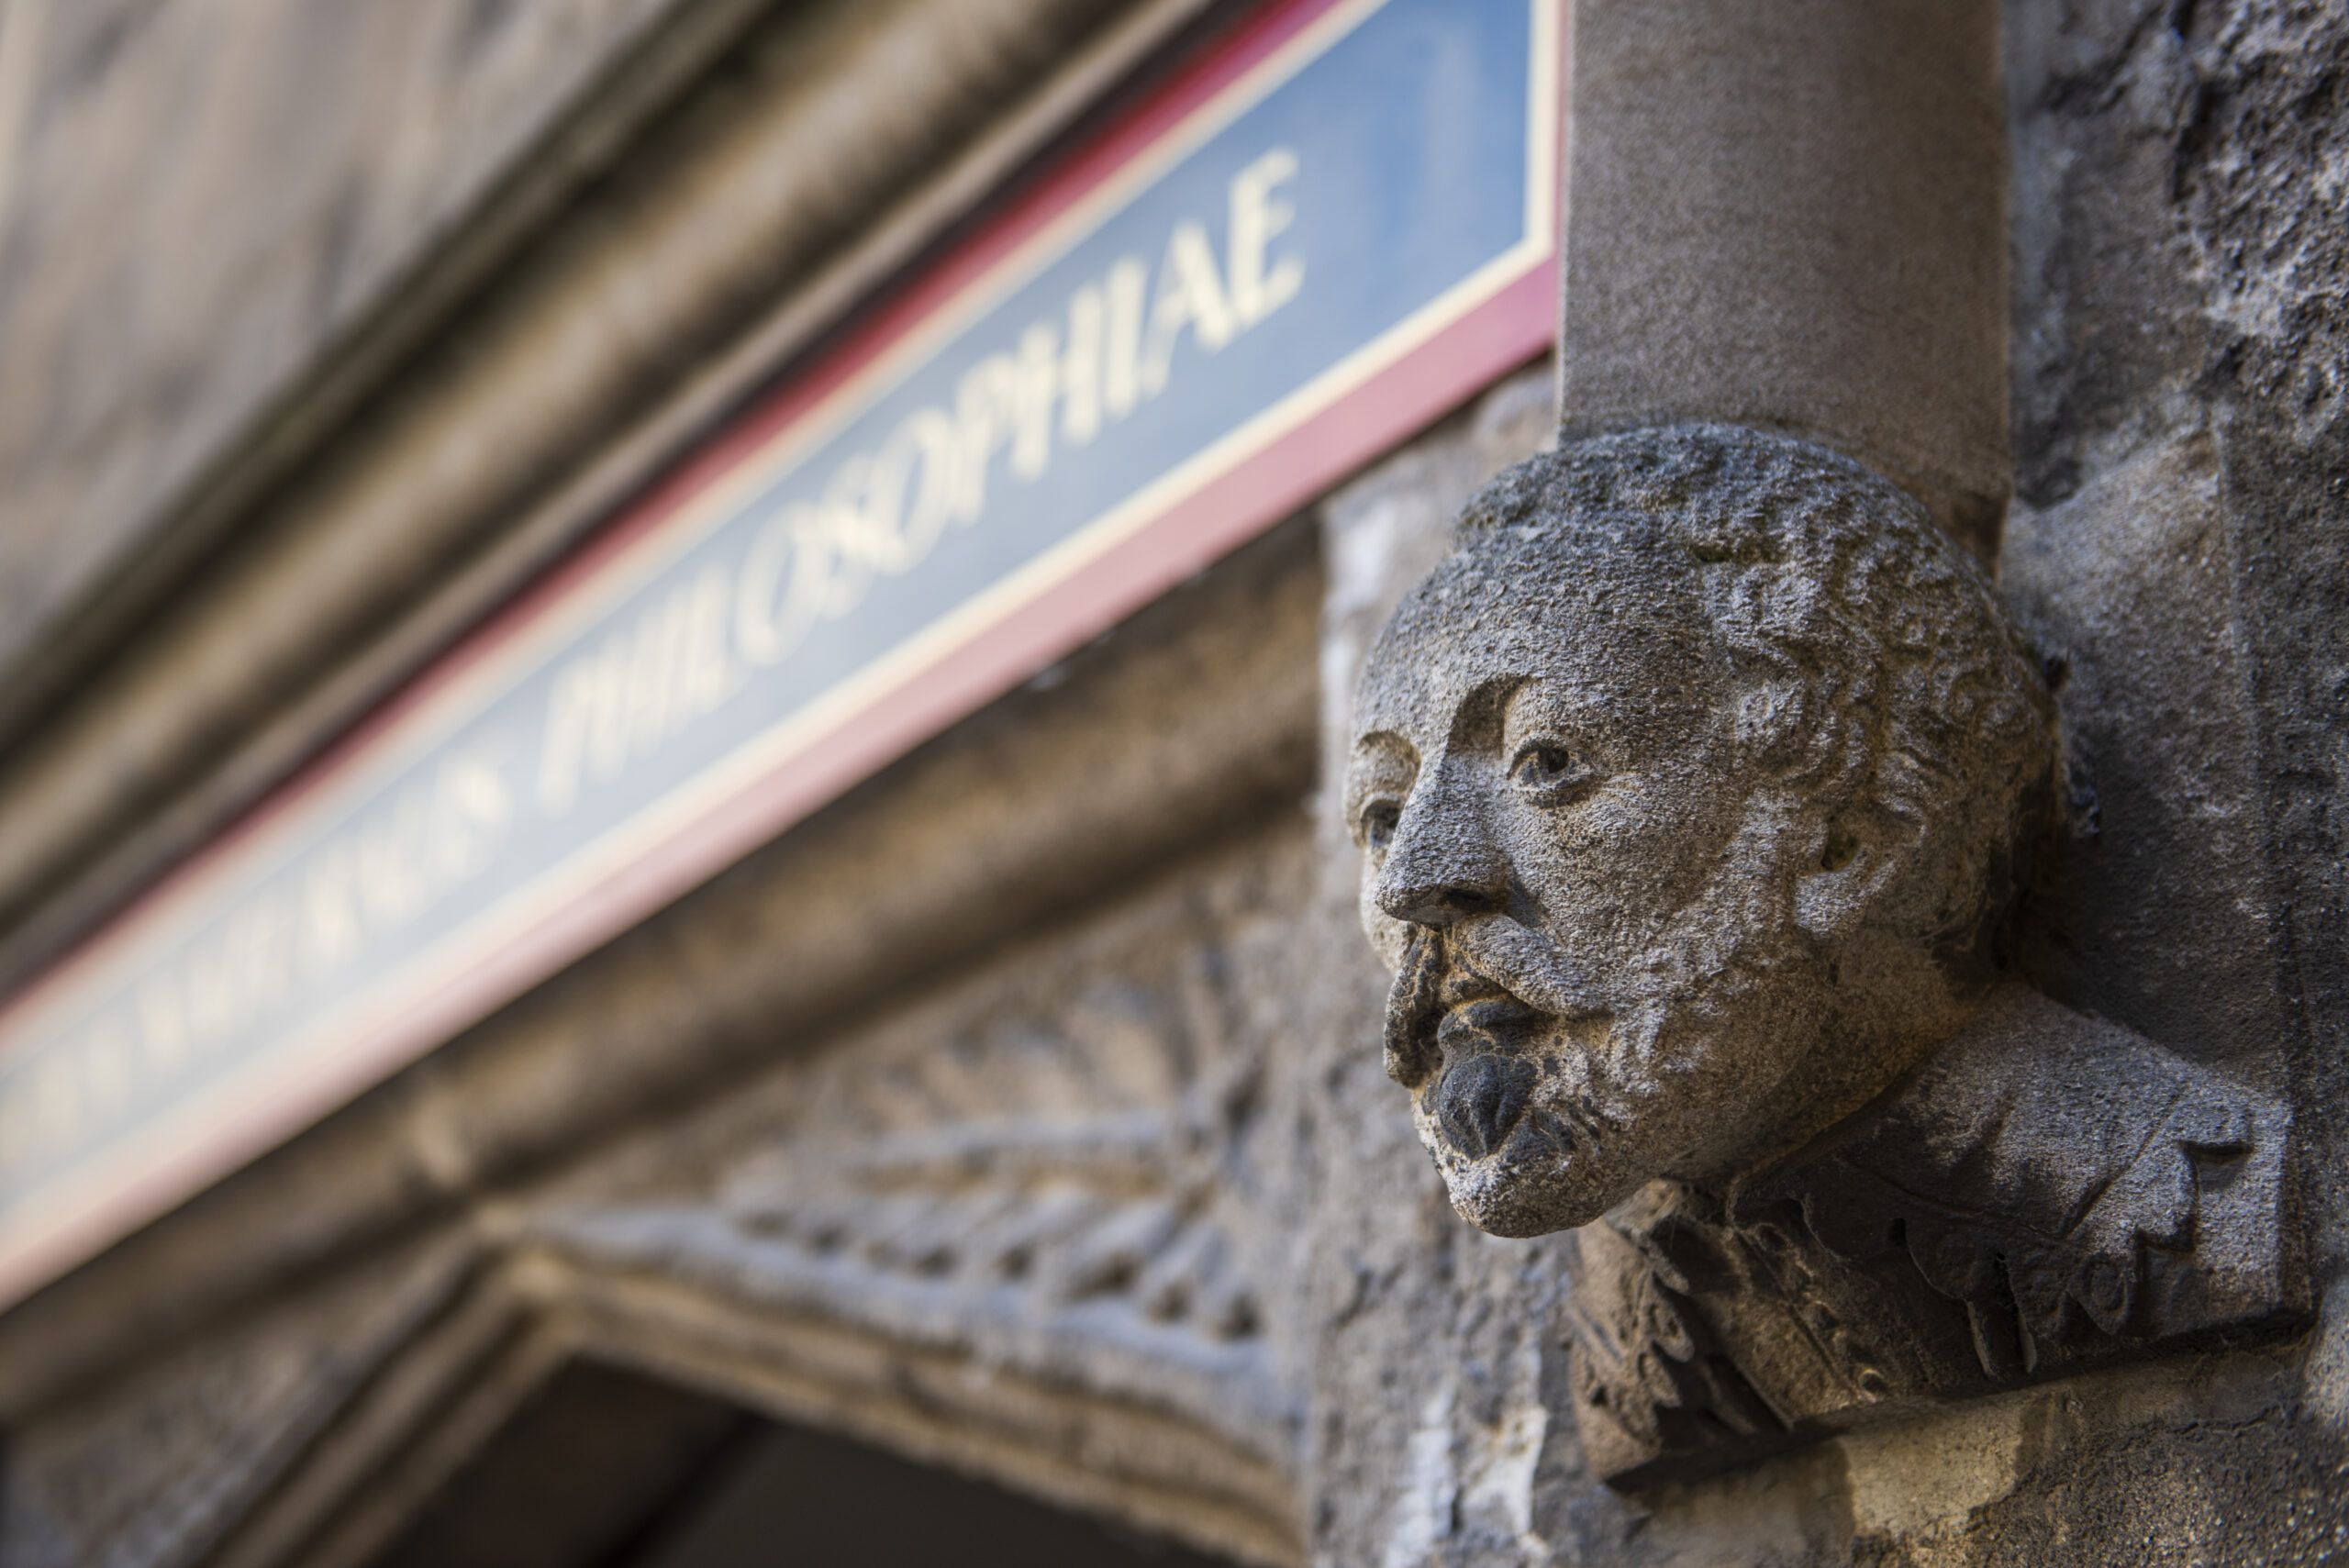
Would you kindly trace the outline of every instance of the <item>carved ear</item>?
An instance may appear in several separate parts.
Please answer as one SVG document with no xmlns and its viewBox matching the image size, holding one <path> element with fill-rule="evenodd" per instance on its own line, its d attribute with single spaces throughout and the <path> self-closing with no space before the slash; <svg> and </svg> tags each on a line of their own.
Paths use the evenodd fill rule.
<svg viewBox="0 0 2349 1568">
<path fill-rule="evenodd" d="M 1775 774 L 1801 761 L 1809 727 L 1809 687 L 1797 672 L 1755 672 L 1741 684 L 1736 709 L 1737 739 L 1744 752 Z"/>
<path fill-rule="evenodd" d="M 1865 735 L 1839 717 L 1811 674 L 1788 658 L 1765 664 L 1750 662 L 1739 685 L 1735 713 L 1740 749 L 1766 774 L 1781 782 L 1831 779 L 1839 772 L 1851 772 L 1854 750 L 1866 747 Z"/>
<path fill-rule="evenodd" d="M 1879 825 L 1857 814 L 1837 814 L 1825 821 L 1794 891 L 1794 914 L 1798 926 L 1815 937 L 1828 940 L 1847 934 L 1864 917 L 1898 868 Z"/>
</svg>

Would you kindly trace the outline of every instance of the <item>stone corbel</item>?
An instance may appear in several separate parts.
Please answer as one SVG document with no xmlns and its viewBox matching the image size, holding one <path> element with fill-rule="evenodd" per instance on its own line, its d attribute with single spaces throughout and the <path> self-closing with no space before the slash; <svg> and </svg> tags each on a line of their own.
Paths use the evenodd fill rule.
<svg viewBox="0 0 2349 1568">
<path fill-rule="evenodd" d="M 1362 853 L 1362 920 L 1395 975 L 1384 1054 L 1462 1216 L 1503 1237 L 1577 1231 L 1567 1321 L 1575 1421 L 1592 1470 L 1620 1486 L 1701 1473 L 1903 1408 L 2288 1327 L 2307 1310 L 2288 1202 L 2289 1108 L 2263 1088 L 2043 995 L 2015 960 L 2017 906 L 2060 799 L 2055 695 L 1990 578 L 2008 489 L 2003 118 L 1994 5 L 1920 0 L 1586 0 L 1576 7 L 1558 450 L 1504 473 L 1458 519 L 1453 553 L 1402 603 L 1368 659 L 1357 698 L 1344 810 Z"/>
</svg>

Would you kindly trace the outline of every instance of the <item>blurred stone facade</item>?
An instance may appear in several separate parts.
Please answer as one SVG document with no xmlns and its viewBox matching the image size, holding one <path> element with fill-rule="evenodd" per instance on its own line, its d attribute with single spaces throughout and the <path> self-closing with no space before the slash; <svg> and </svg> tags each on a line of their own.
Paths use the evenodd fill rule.
<svg viewBox="0 0 2349 1568">
<path fill-rule="evenodd" d="M 1499 1240 L 1458 1220 L 1378 1060 L 1387 977 L 1363 940 L 1338 802 L 1354 682 L 1372 639 L 1483 481 L 1556 439 L 1553 373 L 1530 366 L 1023 689 L 944 733 L 653 918 L 0 1318 L 0 1566 L 521 1562 L 653 1562 L 647 1525 L 721 1461 L 740 1410 L 878 1448 L 1230 1562 L 1356 1565 L 2320 1563 L 2349 1551 L 2349 1219 L 2343 835 L 2349 627 L 2349 16 L 2314 0 L 2009 0 L 2004 12 L 2012 485 L 1996 573 L 2057 693 L 2068 798 L 2015 961 L 2044 992 L 2292 1105 L 2295 1240 L 2317 1310 L 2306 1329 L 1898 1413 L 1716 1475 L 1621 1490 L 1592 1474 L 1571 1416 L 1569 1237 Z M 0 0 L 0 984 L 15 984 L 254 801 L 580 537 L 670 456 L 1100 110 L 1246 9 L 1191 0 Z M 595 1493 L 487 1485 L 532 1451 Z"/>
</svg>

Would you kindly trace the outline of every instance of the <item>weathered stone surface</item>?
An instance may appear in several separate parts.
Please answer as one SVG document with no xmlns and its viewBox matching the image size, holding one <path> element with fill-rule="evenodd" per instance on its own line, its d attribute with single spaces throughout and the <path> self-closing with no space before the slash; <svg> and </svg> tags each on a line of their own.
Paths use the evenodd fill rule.
<svg viewBox="0 0 2349 1568">
<path fill-rule="evenodd" d="M 581 1147 L 775 1053 L 797 1051 L 896 989 L 987 951 L 1024 929 L 1292 804 L 1310 789 L 1319 557 L 1311 528 L 1288 524 L 893 767 L 607 950 L 0 1319 L 0 1420 L 17 1418 L 78 1385 L 208 1326 L 292 1278 L 337 1265 L 395 1231 Z"/>
<path fill-rule="evenodd" d="M 1265 1054 L 1285 1029 L 1283 927 L 1306 877 L 1303 823 L 1294 821 L 1204 860 L 1174 884 L 1106 908 L 922 1004 L 854 1031 L 818 1057 L 731 1095 L 714 1175 L 686 1200 L 610 1197 L 558 1207 L 542 1227 L 555 1246 L 616 1264 L 713 1278 L 774 1307 L 844 1317 L 911 1340 L 974 1348 L 988 1361 L 1102 1391 L 1131 1392 L 1169 1403 L 1282 1461 L 1293 1451 L 1297 1390 L 1269 1359 L 1267 1282 L 1286 1245 L 1255 1211 L 1285 1162 L 1263 1113 Z"/>
<path fill-rule="evenodd" d="M 1293 1199 L 1293 1159 L 1263 1091 L 1268 1056 L 1290 1029 L 1287 934 L 1308 882 L 1306 823 L 1292 816 L 1046 932 L 935 995 L 859 1023 L 817 1059 L 771 1073 L 661 1145 L 663 1155 L 546 1198 L 533 1240 L 583 1266 L 692 1285 L 779 1320 L 812 1317 L 987 1369 L 985 1375 L 1119 1401 L 1212 1433 L 1278 1478 L 1293 1473 L 1302 1396 L 1296 1360 L 1273 1316 L 1289 1304 L 1281 1282 L 1297 1241 L 1280 1218 Z M 1191 1538 L 1255 1559 L 1291 1530 L 1289 1493 L 1232 1464 L 1196 1478 L 1203 1497 L 1254 1516 L 1253 1531 L 1219 1533 L 1204 1514 Z M 1147 1455 L 1101 1452 L 1084 1461 L 1106 1482 L 1160 1467 Z M 977 1429 L 1016 1418 L 973 1396 L 960 1418 Z M 676 1155 L 685 1148 L 708 1176 L 680 1184 Z M 1140 1508 L 1141 1521 L 1186 1534 L 1183 1525 Z M 852 1397 L 839 1418 L 863 1424 Z"/>
<path fill-rule="evenodd" d="M 0 382 L 0 479 L 10 526 L 0 533 L 0 667 L 16 679 L 28 654 L 61 634 L 60 620 L 146 547 L 175 495 L 291 387 L 497 183 L 601 72 L 636 45 L 675 0 L 577 0 L 540 6 L 464 0 L 323 6 L 283 0 L 17 0 L 8 6 L 0 96 L 0 339 L 8 344 L 9 374 Z"/>
<path fill-rule="evenodd" d="M 122 1568 L 160 1568 L 200 1560 L 300 1457 L 394 1346 L 429 1321 L 461 1288 L 469 1257 L 462 1242 L 445 1234 L 390 1249 L 340 1276 L 289 1293 L 227 1331 L 98 1388 L 71 1408 L 15 1435 L 0 1481 L 0 1560 L 14 1568 L 68 1568 L 101 1562 Z"/>
<path fill-rule="evenodd" d="M 1598 1304 L 1575 1285 L 1577 1237 L 1495 1240 L 1462 1227 L 1417 1151 L 1406 1099 L 1382 1080 L 1375 973 L 1364 973 L 1353 874 L 1321 895 L 1325 1022 L 1308 1070 L 1320 1187 L 1310 1322 L 1319 1336 L 1308 1482 L 1315 1551 L 1330 1563 L 2133 1563 L 2152 1560 L 2321 1562 L 2349 1526 L 2329 1476 L 2343 1456 L 2330 1390 L 2344 1362 L 2327 1337 L 2283 1340 L 2266 1354 L 2197 1354 L 2060 1377 L 2033 1390 L 1876 1407 L 1840 1437 L 1706 1477 L 1621 1490 L 1601 1485 L 1575 1431 L 1574 1325 Z M 2099 728 L 2141 782 L 2110 791 L 2100 834 L 2084 838 L 2079 801 L 2060 803 L 2054 882 L 2034 880 L 2013 956 L 2065 1000 L 2080 996 L 2110 1022 L 2048 1010 L 2157 1069 L 2125 1082 L 2093 1074 L 2097 1090 L 2140 1097 L 2149 1080 L 2223 1086 L 2228 1101 L 2267 1115 L 2283 1097 L 2278 1001 L 2269 985 L 2255 822 L 2242 800 L 2249 760 L 2203 744 L 2256 722 L 2225 673 L 2239 633 L 2224 587 L 2214 603 L 2195 587 L 2214 566 L 2191 521 L 2211 499 L 2188 473 L 2130 512 L 2071 515 L 2099 532 L 2051 538 L 2029 511 L 2021 542 L 2037 563 L 2009 586 L 2035 634 L 2050 606 L 2099 634 L 2073 640 L 2058 728 L 2067 762 Z M 1327 510 L 1332 593 L 1324 636 L 1325 768 L 1339 778 L 1354 735 L 1345 699 L 1377 624 L 1448 550 L 1451 519 L 1479 479 L 1476 441 L 1465 428 L 1436 435 L 1341 495 Z M 2292 1243 L 2306 1214 L 2296 1182 L 2261 1223 Z M 2071 932 L 2095 932 L 2096 957 L 2051 949 L 2049 899 Z M 1974 1360 L 1961 1301 L 1923 1287 L 1957 1323 L 1956 1367 Z M 2148 882 L 2121 870 L 2171 852 L 2187 861 Z M 2215 668 L 2163 657 L 2179 639 L 2219 659 Z M 2130 859 L 2084 875 L 2083 849 Z M 1324 832 L 1345 832 L 1333 795 Z M 2165 546 L 2129 550 L 2150 528 Z M 2085 974 L 2104 992 L 2068 989 Z"/>
<path fill-rule="evenodd" d="M 1804 434 L 1852 454 L 1909 487 L 1987 560 L 1995 552 L 2008 489 L 2006 250 L 2001 214 L 2004 170 L 1996 0 L 1780 0 L 1765 7 L 1698 0 L 1581 0 L 1574 11 L 1574 80 L 1561 371 L 1563 418 L 1576 435 L 1666 422 L 1718 420 Z"/>
<path fill-rule="evenodd" d="M 1294 1476 L 1314 1561 L 1356 1564 L 2094 1565 L 2330 1562 L 2349 1548 L 2349 1287 L 2343 1287 L 2341 750 L 2347 448 L 2339 417 L 2343 19 L 2336 7 L 2254 0 L 2190 6 L 2012 0 L 2005 28 L 2014 112 L 2018 496 L 1997 585 L 2054 698 L 2052 814 L 1991 993 L 1959 1037 L 1817 1148 L 1745 1182 L 1644 1189 L 1609 1228 L 1510 1240 L 1462 1224 L 1379 1058 L 1387 979 L 1364 942 L 1339 788 L 1353 738 L 1347 704 L 1377 626 L 1448 550 L 1451 520 L 1483 482 L 1542 444 L 1553 417 L 1544 377 L 1518 380 L 1347 487 L 1324 507 L 1322 805 L 1310 842 L 1270 817 L 1305 787 L 1314 573 L 1289 534 L 1247 593 L 1225 574 L 956 734 L 402 1081 L 0 1325 L 8 1551 L 165 1562 L 224 1540 L 220 1563 L 364 1560 L 554 1367 L 596 1355 L 1129 1519 L 1210 1518 L 1231 1547 L 1283 1561 Z M 1678 1251 L 1693 1236 L 1744 1271 L 1759 1321 L 1709 1316 L 1714 1413 L 1764 1389 L 1817 1416 L 1775 1452 L 1712 1444 L 1676 1468 L 1584 1440 L 1577 1326 L 1670 1333 L 1660 1290 L 1718 1305 Z M 1871 1367 L 1926 1397 L 1854 1399 L 1862 1360 L 1793 1399 L 1756 1346 L 1818 1343 L 1761 1239 L 1776 1225 L 1856 1351 L 1890 1322 L 1917 1353 Z M 453 1308 L 410 1330 L 366 1292 L 405 1226 L 467 1223 L 496 1262 Z M 1041 1273 L 999 1281 L 986 1227 L 1060 1185 L 1097 1202 Z M 1498 1071 L 1429 1108 L 1437 1140 L 1493 1143 L 1509 1085 Z M 2243 1335 L 2299 1240 L 2319 1316 L 2300 1339 Z M 1237 1041 L 1260 1076 L 1242 1117 L 1192 1116 L 1199 1068 Z M 2046 1288 L 1977 1296 L 1976 1266 L 2053 1236 Z M 1259 1321 L 1222 1338 L 1205 1302 L 1245 1296 Z M 2002 1385 L 1982 1349 L 2023 1349 L 2044 1357 Z M 1294 1459 L 1265 1457 L 1297 1408 L 1307 1410 Z M 2284 1121 L 2307 1157 L 2278 1182 Z M 362 1346 L 372 1376 L 318 1347 Z M 1192 1268 L 1216 1237 L 1233 1268 Z"/>
<path fill-rule="evenodd" d="M 1364 929 L 1397 971 L 1385 1030 L 1386 1072 L 1414 1095 L 1419 1130 L 1464 1218 L 1504 1237 L 1586 1226 L 1576 1273 L 1576 1408 L 1588 1462 L 1616 1482 L 1750 1454 L 1880 1402 L 1968 1395 L 2189 1339 L 2288 1322 L 2300 1305 L 2296 1241 L 2285 1227 L 2288 1113 L 2274 1100 L 2049 999 L 2009 973 L 2014 900 L 2055 792 L 2053 710 L 2035 662 L 1978 570 L 1904 494 L 1843 459 L 1781 436 L 1696 425 L 1586 441 L 1514 468 L 1467 506 L 1455 551 L 1402 602 L 1363 678 L 1344 809 L 1362 851 Z"/>
<path fill-rule="evenodd" d="M 1307 886 L 1307 823 L 1285 811 L 1130 886 L 1033 928 L 975 964 L 862 1007 L 814 1051 L 789 1053 L 541 1178 L 502 1184 L 474 1207 L 482 1284 L 446 1318 L 375 1354 L 373 1387 L 443 1380 L 432 1399 L 359 1403 L 312 1439 L 275 1493 L 239 1521 L 217 1558 L 225 1565 L 365 1562 L 551 1378 L 583 1357 L 618 1363 L 818 1429 L 841 1432 L 1258 1563 L 1296 1562 L 1297 1362 L 1279 1329 L 1295 1170 L 1260 1085 L 1268 1056 L 1288 1029 L 1287 935 Z"/>
<path fill-rule="evenodd" d="M 2056 931 L 2082 939 L 2056 959 L 2070 991 L 2109 1016 L 2288 1088 L 2307 1145 L 2300 1196 L 2314 1287 L 2326 1307 L 2305 1362 L 2207 1481 L 2187 1485 L 2152 1451 L 2087 1517 L 2100 1525 L 2124 1507 L 2176 1523 L 2180 1555 L 2208 1550 L 2215 1560 L 2318 1561 L 2342 1540 L 2338 1488 L 2309 1490 L 2305 1477 L 2335 1462 L 2349 1407 L 2349 1318 L 2340 1279 L 2349 1240 L 2343 1171 L 2344 847 L 2341 840 L 2349 595 L 2349 431 L 2338 389 L 2349 241 L 2328 204 L 2349 167 L 2341 93 L 2349 25 L 2338 7 L 2280 0 L 2185 7 L 2139 4 L 2010 5 L 2008 35 L 2016 140 L 2018 507 L 2009 570 L 2028 615 L 2088 684 L 2069 695 L 2101 818 L 2099 839 L 2073 845 L 2073 895 Z M 2124 933 L 2136 960 L 2104 958 Z"/>
<path fill-rule="evenodd" d="M 1323 808 L 1318 816 L 1320 868 L 1310 922 L 1298 929 L 1298 959 L 1311 975 L 1298 1051 L 1283 1063 L 1273 1088 L 1311 1160 L 1310 1252 L 1297 1311 L 1312 1353 L 1306 1485 L 1310 1548 L 1320 1563 L 1371 1564 L 1541 1562 L 1584 1512 L 1613 1507 L 1583 1465 L 1572 1422 L 1567 1356 L 1558 1331 L 1565 1239 L 1506 1241 L 1473 1230 L 1455 1217 L 1415 1137 L 1408 1104 L 1379 1069 L 1380 1003 L 1391 982 L 1361 940 L 1355 862 L 1337 795 L 1352 740 L 1352 696 L 1364 653 L 1395 604 L 1446 551 L 1451 521 L 1480 484 L 1553 439 L 1553 414 L 1546 377 L 1537 373 L 1497 387 L 1470 415 L 1420 440 L 1339 492 L 1321 509 L 1330 585 L 1322 633 Z"/>
<path fill-rule="evenodd" d="M 1580 1235 L 1574 1319 L 1578 1418 L 1591 1465 L 1619 1485 L 1680 1465 L 1702 1469 L 1793 1443 L 1908 1397 L 1965 1398 L 2197 1340 L 2207 1344 L 2288 1323 L 2300 1300 L 2296 1244 L 2283 1203 L 2288 1129 L 2278 1106 L 2235 1090 L 2143 1041 L 2010 983 L 1984 1004 L 1987 1018 L 1824 1153 L 1740 1184 L 1727 1199 L 1675 1184 L 1656 1184 Z"/>
<path fill-rule="evenodd" d="M 2209 889 L 2252 890 L 2262 881 L 2254 717 L 2244 699 L 2246 651 L 2230 576 L 2230 557 L 2212 442 L 2199 436 L 2139 450 L 2054 506 L 2018 508 L 2001 568 L 2001 591 L 2029 630 L 2058 700 L 2063 795 L 2054 829 L 2041 847 L 2014 955 L 2040 986 L 2070 1005 L 2123 1022 L 2181 1052 L 2273 1088 L 2280 1085 L 2282 1011 L 2273 983 L 2275 958 L 2256 899 L 2207 896 Z"/>
<path fill-rule="evenodd" d="M 770 6 L 758 0 L 674 0 L 659 41 L 582 110 L 588 148 L 555 145 L 433 261 L 486 246 L 484 228 L 523 228 L 466 278 L 421 340 L 313 347 L 335 395 L 307 384 L 288 417 L 233 444 L 235 478 L 195 497 L 229 538 L 197 574 L 167 571 L 173 595 L 111 618 L 79 615 L 52 628 L 0 683 L 0 987 L 14 984 L 258 799 L 643 488 L 707 428 L 959 221 L 1199 7 L 1201 0 L 1160 0 L 1119 18 L 1109 0 L 978 0 L 942 10 L 920 1 Z M 751 7 L 762 20 L 711 70 L 707 32 Z M 456 287 L 438 272 L 400 292 L 399 306 Z M 68 684 L 73 697 L 28 733 L 14 727 Z M 627 135 L 661 85 L 685 100 Z M 151 539 L 132 564 L 159 571 L 166 552 Z M 682 29 L 704 54 L 671 48 Z"/>
</svg>

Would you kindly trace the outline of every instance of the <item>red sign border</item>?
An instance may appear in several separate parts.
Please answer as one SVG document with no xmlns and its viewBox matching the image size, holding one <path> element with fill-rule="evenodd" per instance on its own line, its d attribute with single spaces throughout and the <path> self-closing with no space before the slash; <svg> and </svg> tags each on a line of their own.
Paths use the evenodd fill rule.
<svg viewBox="0 0 2349 1568">
<path fill-rule="evenodd" d="M 834 798 L 1227 553 L 1555 343 L 1557 281 L 1555 233 L 1544 258 L 1292 427 L 1163 508 L 1123 539 L 969 639 L 908 670 L 813 743 L 559 907 L 552 916 L 396 1006 L 380 1004 L 327 1065 L 245 1101 L 234 1120 L 148 1151 L 128 1179 L 119 1179 L 45 1225 L 0 1230 L 1 1310 L 341 1106 L 494 1010 L 649 917 Z M 1189 64 L 882 304 L 809 369 L 753 404 L 540 580 L 442 655 L 421 675 L 74 951 L 0 1005 L 0 1042 L 11 1024 L 235 869 L 243 852 L 384 747 L 443 693 L 603 578 L 637 546 L 895 345 L 978 284 L 1047 227 L 1343 0 L 1280 0 Z M 1559 146 L 1551 170 L 1563 172 L 1569 28 L 1561 0 L 1556 17 Z"/>
</svg>

